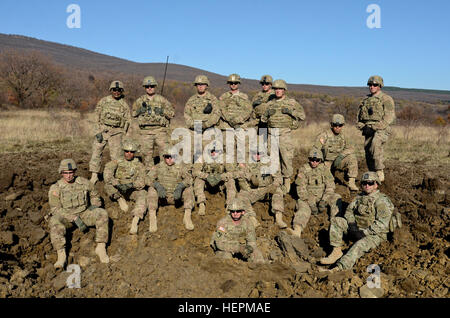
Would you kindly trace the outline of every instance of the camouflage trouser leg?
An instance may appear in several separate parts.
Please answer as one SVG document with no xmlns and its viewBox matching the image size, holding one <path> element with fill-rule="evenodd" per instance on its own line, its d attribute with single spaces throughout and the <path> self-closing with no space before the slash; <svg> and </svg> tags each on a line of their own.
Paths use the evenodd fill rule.
<svg viewBox="0 0 450 318">
<path fill-rule="evenodd" d="M 346 219 L 342 217 L 333 217 L 335 218 L 331 218 L 330 223 L 329 235 L 330 241 L 330 245 L 334 247 L 341 247 L 343 244 L 343 235 L 348 232 L 347 231 L 348 227 L 348 223 Z"/>
<path fill-rule="evenodd" d="M 356 178 L 358 174 L 358 165 L 356 156 L 353 154 L 351 154 L 344 157 L 339 166 L 334 167 L 345 172 L 349 178 Z"/>
<path fill-rule="evenodd" d="M 117 199 L 122 196 L 118 190 L 118 189 L 113 186 L 109 184 L 105 184 L 104 189 L 106 193 L 109 197 L 113 199 Z"/>
<path fill-rule="evenodd" d="M 311 216 L 311 210 L 307 202 L 301 200 L 297 200 L 297 210 L 295 213 L 293 221 L 293 225 L 298 225 L 301 227 L 302 231 L 306 228 L 307 223 L 308 223 Z"/>
<path fill-rule="evenodd" d="M 131 211 L 132 215 L 140 218 L 142 220 L 147 209 L 147 201 L 146 203 L 147 196 L 147 192 L 144 190 L 134 190 L 130 196 L 130 199 L 134 201 L 135 203 L 134 209 Z"/>
<path fill-rule="evenodd" d="M 158 148 L 158 155 L 161 163 L 162 159 L 163 160 L 162 156 L 162 152 L 163 152 L 168 142 L 168 134 L 167 130 L 158 130 L 155 134 L 153 146 L 153 156 L 155 156 L 155 148 L 154 150 L 155 143 Z"/>
<path fill-rule="evenodd" d="M 205 181 L 202 179 L 197 177 L 194 182 L 194 184 L 193 188 L 195 196 L 197 199 L 196 201 L 198 204 L 203 203 L 207 200 L 206 199 L 204 191 L 205 185 Z"/>
<path fill-rule="evenodd" d="M 341 210 L 342 206 L 341 197 L 339 194 L 335 193 L 326 193 L 322 198 L 321 203 L 320 201 L 319 206 L 324 203 L 325 203 L 326 207 L 329 211 L 330 219 L 336 216 Z M 320 206 L 319 209 L 320 211 Z"/>
<path fill-rule="evenodd" d="M 384 241 L 384 239 L 377 235 L 369 235 L 354 243 L 350 249 L 348 250 L 346 254 L 339 259 L 337 263 L 341 265 L 342 269 L 349 269 L 353 267 L 357 260 L 367 252 L 376 247 Z"/>
<path fill-rule="evenodd" d="M 284 213 L 284 195 L 283 191 L 281 187 L 278 187 L 276 191 L 272 196 L 271 201 L 272 206 L 272 210 L 274 213 L 279 212 Z"/>
<path fill-rule="evenodd" d="M 154 151 L 155 135 L 153 134 L 143 134 L 143 132 L 141 132 L 141 134 L 139 138 L 140 146 L 140 151 L 142 155 L 143 163 L 147 170 L 154 166 L 153 155 Z"/>
<path fill-rule="evenodd" d="M 195 200 L 193 190 L 191 186 L 189 186 L 184 189 L 182 194 L 182 198 L 184 205 L 184 209 L 193 209 Z"/>
<path fill-rule="evenodd" d="M 227 205 L 235 198 L 237 194 L 237 190 L 235 182 L 235 179 L 231 178 L 230 179 L 224 182 L 225 187 L 226 191 L 226 203 Z"/>
<path fill-rule="evenodd" d="M 156 190 L 151 186 L 148 188 L 147 195 L 147 203 L 149 211 L 152 210 L 156 211 L 158 208 L 158 194 Z"/>
<path fill-rule="evenodd" d="M 56 214 L 51 217 L 49 223 L 50 232 L 50 236 L 51 242 L 56 251 L 65 248 L 66 243 L 66 239 L 65 237 L 66 233 L 66 229 L 72 227 L 73 225 L 69 219 L 60 214 Z"/>
<path fill-rule="evenodd" d="M 290 128 L 278 128 L 279 133 L 278 138 L 279 138 L 278 143 L 280 159 L 281 168 L 281 172 L 284 178 L 290 178 L 293 174 L 293 160 L 295 149 L 292 139 L 291 135 L 292 135 Z M 270 128 L 269 132 L 270 148 L 272 143 L 271 136 L 276 137 L 278 135 L 274 135 L 274 130 Z"/>
<path fill-rule="evenodd" d="M 111 135 L 107 133 L 103 133 L 103 140 L 100 144 L 95 137 L 92 146 L 92 154 L 91 159 L 89 165 L 89 171 L 92 172 L 99 173 L 101 170 L 101 164 L 103 152 L 106 145 L 108 143 L 110 154 L 111 160 L 118 160 L 123 157 L 123 153 L 121 144 L 122 140 L 122 133 L 119 133 L 111 136 Z"/>
<path fill-rule="evenodd" d="M 108 214 L 106 210 L 102 208 L 97 208 L 89 211 L 89 209 L 81 213 L 80 217 L 84 223 L 88 226 L 95 226 L 96 228 L 95 243 L 107 243 L 108 239 L 109 230 L 108 225 L 109 219 Z"/>
<path fill-rule="evenodd" d="M 370 171 L 382 170 L 385 168 L 384 163 L 384 150 L 383 148 L 390 134 L 387 130 L 378 130 L 371 136 L 366 136 L 364 145 L 367 165 Z"/>
</svg>

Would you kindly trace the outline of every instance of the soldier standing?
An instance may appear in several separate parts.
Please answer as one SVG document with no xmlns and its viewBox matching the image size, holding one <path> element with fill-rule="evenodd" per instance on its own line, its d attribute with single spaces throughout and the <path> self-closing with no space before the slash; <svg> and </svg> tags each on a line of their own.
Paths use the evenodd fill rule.
<svg viewBox="0 0 450 318">
<path fill-rule="evenodd" d="M 182 163 L 175 164 L 175 154 L 170 149 L 168 144 L 163 152 L 163 161 L 159 163 L 150 170 L 147 175 L 146 183 L 149 187 L 147 200 L 150 220 L 149 229 L 150 232 L 157 232 L 157 226 L 156 212 L 160 203 L 175 204 L 175 201 L 182 200 L 184 204 L 184 215 L 183 222 L 186 229 L 191 230 L 195 229 L 191 219 L 191 213 L 194 206 L 194 195 L 192 189 L 192 179 L 190 167 Z"/>
<path fill-rule="evenodd" d="M 113 81 L 110 85 L 110 89 L 111 95 L 103 98 L 97 103 L 95 111 L 98 126 L 96 130 L 98 132 L 95 137 L 92 147 L 92 156 L 89 165 L 89 171 L 93 173 L 90 180 L 94 185 L 98 180 L 98 172 L 100 174 L 102 154 L 107 142 L 109 146 L 110 156 L 112 160 L 121 158 L 121 139 L 127 132 L 130 124 L 131 118 L 129 106 L 124 99 L 123 92 L 124 90 L 123 83 L 119 81 Z"/>
<path fill-rule="evenodd" d="M 336 217 L 331 220 L 329 232 L 331 246 L 333 246 L 333 250 L 329 256 L 321 259 L 320 262 L 325 265 L 334 264 L 337 260 L 337 266 L 331 271 L 338 271 L 352 268 L 355 263 L 363 254 L 376 247 L 387 239 L 388 232 L 393 229 L 390 223 L 392 219 L 394 207 L 390 199 L 378 190 L 380 183 L 378 176 L 375 172 L 367 172 L 362 175 L 361 181 L 362 193 L 355 198 L 347 208 L 344 217 Z M 355 242 L 343 257 L 342 248 L 343 242 L 342 238 L 345 233 Z"/>
<path fill-rule="evenodd" d="M 308 160 L 309 162 L 300 168 L 295 182 L 297 187 L 297 193 L 299 198 L 297 201 L 297 207 L 293 221 L 293 230 L 288 231 L 295 236 L 300 237 L 302 232 L 305 228 L 310 218 L 311 214 L 316 214 L 329 209 L 330 217 L 332 219 L 338 214 L 341 208 L 341 199 L 340 195 L 334 192 L 335 188 L 333 177 L 327 167 L 321 163 L 324 159 L 321 151 L 313 148 L 309 153 Z"/>
<path fill-rule="evenodd" d="M 284 206 L 284 191 L 283 180 L 279 169 L 274 173 L 269 172 L 269 164 L 263 163 L 261 160 L 261 153 L 256 151 L 251 151 L 251 153 L 253 160 L 246 164 L 240 164 L 242 171 L 242 175 L 239 179 L 239 186 L 241 191 L 246 191 L 247 195 L 252 205 L 253 204 L 258 201 L 271 199 L 271 203 L 272 211 L 275 215 L 277 225 L 281 228 L 286 228 L 287 226 L 283 220 Z M 259 223 L 254 218 L 254 221 L 255 225 Z"/>
<path fill-rule="evenodd" d="M 139 220 L 143 218 L 147 208 L 146 203 L 146 199 L 147 193 L 144 189 L 145 185 L 145 167 L 135 156 L 138 147 L 132 140 L 124 140 L 122 148 L 124 152 L 123 158 L 119 160 L 113 160 L 106 165 L 104 171 L 105 187 L 105 191 L 112 200 L 117 200 L 122 211 L 127 212 L 129 208 L 126 199 L 127 197 L 135 202 L 135 206 L 132 212 L 133 216 L 130 234 L 137 234 Z"/>
<path fill-rule="evenodd" d="M 213 234 L 210 241 L 210 245 L 215 252 L 216 256 L 225 259 L 230 259 L 238 254 L 242 255 L 242 258 L 257 262 L 265 262 L 261 252 L 257 247 L 255 229 L 253 224 L 248 218 L 244 218 L 246 204 L 236 197 L 227 207 L 229 214 L 218 221 L 216 230 Z"/>
<path fill-rule="evenodd" d="M 252 99 L 252 104 L 254 111 L 254 116 L 256 120 L 256 125 L 260 128 L 265 128 L 267 127 L 266 123 L 260 122 L 261 116 L 265 113 L 266 103 L 276 98 L 274 90 L 272 89 L 272 85 L 273 81 L 272 76 L 268 75 L 263 75 L 260 80 L 261 89 Z"/>
<path fill-rule="evenodd" d="M 331 129 L 328 129 L 320 133 L 317 137 L 313 147 L 321 150 L 324 156 L 324 163 L 329 168 L 332 173 L 337 170 L 341 170 L 346 173 L 348 180 L 348 188 L 352 191 L 358 191 L 358 188 L 355 183 L 355 179 L 358 173 L 358 168 L 357 159 L 354 153 L 354 149 L 350 144 L 348 138 L 342 132 L 345 121 L 344 116 L 340 114 L 333 114 L 331 122 Z"/>
<path fill-rule="evenodd" d="M 133 103 L 132 110 L 132 115 L 137 121 L 139 128 L 140 145 L 144 163 L 147 169 L 150 169 L 153 165 L 154 149 L 155 143 L 160 151 L 165 148 L 168 139 L 170 120 L 174 117 L 175 113 L 174 108 L 168 100 L 162 96 L 156 93 L 157 81 L 151 76 L 144 77 L 143 84 L 146 94 L 141 96 Z"/>
<path fill-rule="evenodd" d="M 193 83 L 196 88 L 197 93 L 189 98 L 184 109 L 184 116 L 186 125 L 192 132 L 192 140 L 194 140 L 194 123 L 198 120 L 201 124 L 201 133 L 206 129 L 215 127 L 220 119 L 220 107 L 217 98 L 207 90 L 210 84 L 210 83 L 206 75 L 197 75 Z M 194 153 L 195 149 L 191 148 L 192 153 Z M 202 145 L 199 150 L 203 151 Z M 191 142 L 191 146 L 193 146 L 194 142 Z"/>
<path fill-rule="evenodd" d="M 293 131 L 299 127 L 299 122 L 305 119 L 305 113 L 302 106 L 294 99 L 286 97 L 287 86 L 285 80 L 275 80 L 272 86 L 275 91 L 276 98 L 268 102 L 264 113 L 261 118 L 261 121 L 267 123 L 269 128 L 269 136 L 275 135 L 273 137 L 278 138 L 280 158 L 281 160 L 281 170 L 284 180 L 285 189 L 288 193 L 290 190 L 291 177 L 294 173 L 292 164 L 295 148 L 292 135 Z M 279 129 L 276 134 L 274 128 Z M 271 139 L 269 139 L 269 145 Z"/>
<path fill-rule="evenodd" d="M 71 228 L 74 222 L 82 232 L 87 231 L 87 227 L 96 226 L 96 232 L 95 240 L 97 244 L 95 251 L 102 263 L 109 263 L 109 258 L 106 252 L 106 245 L 108 238 L 108 214 L 104 209 L 100 208 L 101 204 L 101 199 L 93 184 L 85 178 L 76 176 L 77 165 L 73 159 L 65 159 L 60 162 L 58 170 L 62 178 L 50 187 L 49 194 L 49 202 L 51 217 L 49 221 L 50 232 L 50 236 L 53 247 L 56 249 L 58 258 L 54 266 L 56 268 L 64 268 L 66 261 L 66 240 L 65 236 L 67 228 Z"/>
<path fill-rule="evenodd" d="M 384 85 L 382 76 L 371 76 L 366 84 L 369 86 L 370 93 L 367 97 L 363 99 L 359 107 L 357 118 L 357 128 L 361 130 L 365 140 L 364 145 L 366 160 L 369 171 L 376 171 L 379 178 L 380 182 L 384 182 L 384 162 L 383 147 L 391 133 L 391 126 L 395 119 L 395 106 L 393 98 L 386 94 L 381 90 Z"/>
</svg>

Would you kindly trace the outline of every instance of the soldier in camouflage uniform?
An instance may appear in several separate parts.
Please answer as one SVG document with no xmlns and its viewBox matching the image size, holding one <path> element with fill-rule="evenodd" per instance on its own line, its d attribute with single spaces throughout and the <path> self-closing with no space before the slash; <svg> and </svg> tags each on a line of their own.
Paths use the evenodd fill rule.
<svg viewBox="0 0 450 318">
<path fill-rule="evenodd" d="M 383 147 L 391 133 L 391 126 L 395 119 L 395 106 L 393 98 L 380 90 L 384 85 L 382 76 L 371 76 L 368 81 L 367 85 L 369 86 L 370 93 L 367 97 L 363 99 L 359 107 L 357 118 L 357 128 L 361 130 L 365 140 L 364 146 L 367 165 L 370 171 L 376 171 L 381 182 L 384 182 L 384 162 Z"/>
<path fill-rule="evenodd" d="M 66 229 L 71 228 L 74 222 L 82 232 L 86 231 L 87 227 L 96 226 L 96 232 L 95 240 L 97 244 L 95 251 L 102 263 L 109 263 L 109 258 L 106 252 L 106 244 L 108 240 L 108 214 L 104 209 L 100 208 L 101 204 L 101 199 L 93 184 L 86 179 L 75 175 L 77 167 L 74 159 L 65 159 L 61 161 L 58 171 L 63 177 L 49 188 L 49 204 L 51 217 L 49 221 L 50 236 L 53 247 L 56 249 L 58 257 L 57 261 L 54 265 L 55 268 L 64 268 L 66 261 L 66 253 L 65 249 L 66 243 Z"/>
<path fill-rule="evenodd" d="M 100 174 L 102 154 L 107 142 L 109 146 L 110 156 L 112 160 L 121 158 L 121 139 L 127 132 L 130 124 L 131 118 L 129 106 L 124 99 L 123 93 L 124 89 L 122 82 L 118 81 L 113 81 L 110 85 L 110 89 L 111 95 L 103 98 L 97 103 L 95 111 L 98 126 L 96 130 L 97 132 L 92 147 L 92 156 L 89 165 L 89 171 L 92 172 L 91 181 L 94 185 L 98 180 L 98 172 Z"/>
<path fill-rule="evenodd" d="M 265 113 L 266 103 L 276 98 L 274 90 L 272 88 L 273 78 L 269 75 L 263 75 L 260 80 L 262 90 L 253 96 L 252 100 L 252 104 L 254 111 L 254 117 L 256 120 L 256 125 L 260 128 L 265 128 L 267 127 L 266 123 L 260 122 L 261 116 Z"/>
<path fill-rule="evenodd" d="M 147 200 L 148 204 L 149 218 L 150 222 L 149 227 L 149 232 L 157 232 L 157 227 L 156 212 L 159 205 L 164 203 L 171 204 L 175 204 L 175 201 L 182 200 L 184 204 L 184 217 L 183 222 L 186 229 L 191 230 L 195 229 L 191 219 L 191 213 L 194 206 L 194 195 L 192 189 L 192 182 L 191 167 L 181 162 L 175 165 L 175 153 L 168 144 L 163 152 L 163 161 L 152 167 L 147 174 L 146 183 L 149 186 Z"/>
<path fill-rule="evenodd" d="M 228 77 L 227 84 L 229 84 L 230 90 L 221 95 L 219 99 L 221 102 L 221 116 L 218 127 L 222 131 L 224 138 L 225 151 L 228 152 L 226 148 L 226 139 L 227 129 L 232 131 L 240 128 L 244 129 L 249 128 L 255 128 L 255 122 L 251 120 L 253 116 L 254 118 L 252 104 L 245 93 L 240 92 L 239 87 L 241 80 L 239 74 L 232 74 Z M 234 141 L 236 143 L 234 148 L 235 150 L 240 142 L 245 146 L 245 152 L 248 146 L 245 143 L 245 136 L 240 134 L 236 134 Z M 240 155 L 245 156 L 245 153 Z"/>
<path fill-rule="evenodd" d="M 225 259 L 229 259 L 240 254 L 244 258 L 256 262 L 265 262 L 262 254 L 258 248 L 256 242 L 256 235 L 254 225 L 249 219 L 244 217 L 246 204 L 235 198 L 227 208 L 230 213 L 218 221 L 216 230 L 213 234 L 210 241 L 210 245 L 215 252 L 216 256 Z"/>
<path fill-rule="evenodd" d="M 268 102 L 264 113 L 261 118 L 261 121 L 267 123 L 269 128 L 269 148 L 270 150 L 271 135 L 278 139 L 279 150 L 281 162 L 281 172 L 283 176 L 285 188 L 288 193 L 290 189 L 291 177 L 294 173 L 292 164 L 295 148 L 292 138 L 292 134 L 294 130 L 298 129 L 300 121 L 305 120 L 305 113 L 302 106 L 294 99 L 286 97 L 287 86 L 285 80 L 275 80 L 272 86 L 275 90 L 276 98 Z M 278 129 L 278 133 L 275 133 L 274 127 Z"/>
<path fill-rule="evenodd" d="M 394 228 L 391 225 L 394 207 L 390 199 L 378 190 L 380 183 L 378 176 L 375 172 L 367 172 L 362 175 L 361 182 L 362 192 L 351 203 L 347 208 L 344 217 L 336 217 L 331 220 L 329 233 L 331 246 L 333 246 L 333 250 L 329 256 L 321 259 L 320 262 L 325 265 L 334 264 L 337 260 L 337 266 L 331 271 L 338 271 L 352 268 L 356 261 L 365 253 L 376 247 L 387 239 L 388 232 Z M 355 242 L 344 256 L 341 247 L 343 244 L 343 234 L 347 234 Z"/>
<path fill-rule="evenodd" d="M 194 163 L 193 168 L 192 175 L 194 178 L 194 193 L 196 197 L 199 208 L 198 215 L 205 215 L 205 205 L 206 199 L 204 191 L 205 187 L 210 188 L 216 188 L 224 185 L 226 190 L 226 200 L 227 204 L 234 198 L 237 192 L 235 182 L 235 173 L 234 164 L 224 164 L 224 161 L 222 153 L 222 146 L 219 144 L 214 144 L 211 149 L 209 160 L 206 160 L 202 163 Z"/>
<path fill-rule="evenodd" d="M 344 116 L 340 114 L 333 114 L 331 122 L 331 129 L 327 129 L 318 135 L 314 144 L 313 147 L 322 150 L 324 157 L 324 162 L 333 174 L 337 170 L 341 170 L 345 172 L 348 178 L 348 188 L 353 191 L 358 191 L 358 188 L 355 183 L 355 179 L 358 173 L 358 168 L 357 159 L 354 153 L 354 148 L 350 145 L 349 140 L 342 131 L 345 121 Z"/>
<path fill-rule="evenodd" d="M 174 117 L 175 111 L 170 102 L 162 96 L 156 93 L 157 82 L 151 75 L 144 78 L 142 86 L 145 88 L 146 94 L 141 96 L 133 103 L 132 110 L 132 115 L 137 121 L 139 129 L 138 134 L 140 138 L 141 151 L 146 168 L 149 169 L 153 166 L 154 149 L 155 143 L 158 147 L 159 151 L 163 150 L 168 140 L 170 120 Z"/>
<path fill-rule="evenodd" d="M 191 138 L 191 152 L 194 153 L 194 125 L 195 121 L 201 122 L 201 133 L 208 128 L 214 128 L 218 123 L 221 115 L 219 102 L 215 96 L 209 92 L 207 90 L 210 84 L 206 75 L 197 75 L 193 84 L 196 87 L 197 93 L 189 98 L 185 105 L 184 114 L 186 125 L 192 131 Z M 203 146 L 199 148 L 203 151 Z"/>
<path fill-rule="evenodd" d="M 242 175 L 238 180 L 240 189 L 242 191 L 246 191 L 247 195 L 252 205 L 253 204 L 258 201 L 267 200 L 271 200 L 272 211 L 275 215 L 277 225 L 281 228 L 286 228 L 287 226 L 283 220 L 284 206 L 284 191 L 283 180 L 279 168 L 276 173 L 272 174 L 269 170 L 270 163 L 263 163 L 261 160 L 262 152 L 251 151 L 252 159 L 248 164 L 240 164 Z M 257 224 L 256 218 L 253 223 Z"/>
<path fill-rule="evenodd" d="M 295 215 L 293 221 L 293 230 L 288 231 L 295 236 L 300 237 L 302 232 L 305 228 L 310 218 L 311 214 L 318 214 L 320 212 L 329 210 L 330 218 L 333 219 L 339 212 L 341 208 L 341 199 L 340 195 L 334 192 L 335 188 L 334 179 L 329 170 L 325 165 L 320 163 L 324 160 L 321 150 L 313 149 L 309 153 L 308 160 L 310 162 L 302 166 L 299 170 L 295 183 L 297 187 L 297 191 L 298 197 Z"/>
<path fill-rule="evenodd" d="M 134 217 L 131 225 L 130 234 L 137 234 L 139 220 L 143 218 L 147 208 L 146 201 L 147 192 L 144 190 L 145 184 L 145 166 L 134 156 L 138 149 L 137 145 L 131 140 L 124 140 L 123 145 L 124 157 L 119 160 L 114 160 L 106 164 L 104 171 L 105 191 L 112 200 L 117 200 L 122 211 L 127 212 L 128 206 L 126 199 L 127 197 L 136 203 L 132 213 Z"/>
</svg>

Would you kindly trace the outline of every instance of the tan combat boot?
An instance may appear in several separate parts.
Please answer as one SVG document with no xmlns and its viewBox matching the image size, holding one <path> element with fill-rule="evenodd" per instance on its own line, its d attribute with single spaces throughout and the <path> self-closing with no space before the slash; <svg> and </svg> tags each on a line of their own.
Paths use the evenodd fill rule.
<svg viewBox="0 0 450 318">
<path fill-rule="evenodd" d="M 199 205 L 199 210 L 198 214 L 202 216 L 205 215 L 205 203 L 203 202 L 202 201 Z"/>
<path fill-rule="evenodd" d="M 284 178 L 284 184 L 285 190 L 286 192 L 285 191 L 286 194 L 290 192 L 291 182 L 290 178 Z"/>
<path fill-rule="evenodd" d="M 282 229 L 287 227 L 287 225 L 283 220 L 283 214 L 280 212 L 276 212 L 276 223 L 281 229 L 282 227 Z"/>
<path fill-rule="evenodd" d="M 56 251 L 58 256 L 57 261 L 54 265 L 54 268 L 64 268 L 64 266 L 66 262 L 66 253 L 64 248 Z"/>
<path fill-rule="evenodd" d="M 194 228 L 194 226 L 191 219 L 191 209 L 185 209 L 185 212 L 183 220 L 184 225 L 187 230 L 193 230 Z"/>
<path fill-rule="evenodd" d="M 381 183 L 382 182 L 383 182 L 385 178 L 384 173 L 384 171 L 382 170 L 377 170 L 376 172 Z"/>
<path fill-rule="evenodd" d="M 122 197 L 118 199 L 118 202 L 120 207 L 122 211 L 127 212 L 129 208 L 127 203 L 126 200 Z"/>
<path fill-rule="evenodd" d="M 98 180 L 98 174 L 94 172 L 93 172 L 91 177 L 90 182 L 95 185 Z"/>
<path fill-rule="evenodd" d="M 133 235 L 137 234 L 138 230 L 138 225 L 140 218 L 138 216 L 134 216 L 129 233 Z"/>
<path fill-rule="evenodd" d="M 359 190 L 355 183 L 355 178 L 349 178 L 348 185 L 347 183 L 348 188 L 352 191 L 357 191 Z"/>
<path fill-rule="evenodd" d="M 342 251 L 341 247 L 334 247 L 332 252 L 331 253 L 328 257 L 322 258 L 320 259 L 320 263 L 326 265 L 334 264 L 338 259 L 342 257 L 343 254 Z"/>
<path fill-rule="evenodd" d="M 156 210 L 149 210 L 149 230 L 152 234 L 153 233 L 157 231 L 157 225 Z"/>
<path fill-rule="evenodd" d="M 96 249 L 95 248 L 95 253 L 97 254 L 99 258 L 101 263 L 109 263 L 109 258 L 106 252 L 106 243 L 98 243 Z"/>
<path fill-rule="evenodd" d="M 294 224 L 293 229 L 289 229 L 287 230 L 290 235 L 300 238 L 301 237 L 302 229 L 300 225 L 296 224 Z"/>
</svg>

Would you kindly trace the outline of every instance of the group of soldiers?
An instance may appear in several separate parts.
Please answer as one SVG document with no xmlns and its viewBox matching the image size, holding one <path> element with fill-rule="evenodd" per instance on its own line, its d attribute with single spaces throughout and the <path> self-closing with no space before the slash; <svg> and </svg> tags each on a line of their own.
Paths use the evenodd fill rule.
<svg viewBox="0 0 450 318">
<path fill-rule="evenodd" d="M 214 127 L 226 135 L 231 129 L 268 129 L 266 144 L 274 137 L 277 142 L 280 166 L 275 172 L 266 170 L 269 148 L 249 151 L 252 160 L 244 163 L 223 162 L 224 153 L 235 151 L 221 142 L 215 142 L 206 152 L 210 160 L 196 160 L 195 153 L 189 163 L 176 161 L 177 154 L 170 142 L 170 122 L 176 112 L 167 99 L 156 93 L 157 82 L 153 76 L 145 77 L 142 84 L 146 93 L 135 101 L 130 109 L 124 98 L 124 87 L 121 81 L 113 81 L 110 86 L 110 95 L 101 99 L 95 109 L 97 124 L 89 170 L 92 174 L 90 180 L 76 175 L 77 165 L 73 159 L 62 159 L 59 168 L 61 179 L 49 189 L 49 202 L 51 210 L 50 237 L 58 256 L 55 267 L 63 268 L 66 262 L 65 239 L 66 229 L 75 224 L 82 232 L 92 225 L 96 227 L 96 253 L 102 263 L 109 263 L 106 247 L 108 236 L 108 212 L 102 208 L 99 194 L 95 187 L 101 172 L 102 152 L 109 145 L 111 161 L 106 164 L 103 171 L 104 189 L 111 200 L 117 201 L 121 210 L 127 213 L 130 201 L 134 201 L 133 217 L 129 233 L 136 236 L 139 222 L 148 210 L 149 232 L 157 232 L 157 211 L 159 206 L 182 202 L 184 209 L 183 223 L 187 230 L 194 230 L 191 214 L 196 207 L 199 217 L 207 213 L 205 190 L 212 193 L 223 192 L 226 198 L 226 213 L 219 221 L 210 242 L 217 256 L 224 258 L 240 257 L 258 262 L 266 262 L 257 245 L 255 228 L 260 225 L 252 206 L 256 201 L 269 201 L 277 226 L 300 238 L 312 214 L 329 213 L 331 255 L 319 260 L 322 265 L 337 264 L 332 270 L 350 269 L 358 258 L 387 239 L 387 234 L 401 223 L 389 198 L 377 189 L 384 180 L 383 147 L 389 136 L 395 116 L 393 99 L 381 91 L 384 80 L 379 76 L 371 76 L 368 81 L 370 93 L 359 106 L 357 126 L 365 137 L 365 152 L 368 170 L 360 178 L 361 191 L 344 212 L 340 195 L 335 192 L 334 173 L 338 170 L 344 171 L 350 192 L 357 192 L 358 163 L 353 148 L 342 130 L 346 119 L 340 114 L 334 114 L 327 129 L 318 135 L 308 156 L 308 162 L 295 173 L 293 167 L 294 150 L 300 141 L 293 138 L 295 132 L 305 118 L 303 107 L 294 99 L 286 96 L 287 86 L 284 80 L 273 80 L 270 75 L 261 76 L 261 90 L 251 99 L 238 89 L 241 82 L 239 74 L 231 74 L 226 81 L 230 89 L 218 98 L 208 91 L 210 83 L 206 75 L 198 75 L 193 82 L 197 92 L 186 102 L 184 110 L 185 126 L 193 136 L 200 123 L 202 133 Z M 298 194 L 295 215 L 290 229 L 284 220 L 284 196 L 288 195 L 293 180 Z M 344 256 L 342 250 L 344 234 L 356 242 Z M 159 151 L 159 163 L 155 164 L 155 145 Z M 240 135 L 235 135 L 236 141 L 242 141 Z"/>
</svg>

